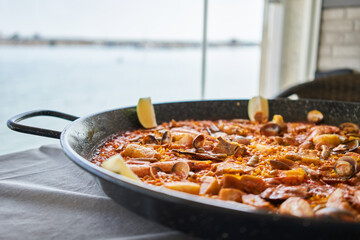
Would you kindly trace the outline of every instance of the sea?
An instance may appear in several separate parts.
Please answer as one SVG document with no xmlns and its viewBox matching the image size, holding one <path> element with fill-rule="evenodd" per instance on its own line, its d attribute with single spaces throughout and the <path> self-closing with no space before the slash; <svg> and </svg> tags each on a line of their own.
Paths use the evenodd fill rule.
<svg viewBox="0 0 360 240">
<path fill-rule="evenodd" d="M 140 97 L 151 97 L 153 103 L 197 100 L 201 100 L 201 48 L 151 48 L 88 46 L 0 46 L 0 155 L 39 147 L 45 144 L 57 144 L 60 140 L 14 132 L 7 128 L 6 123 L 9 118 L 20 113 L 41 109 L 58 111 L 81 117 L 101 111 L 136 105 Z M 246 99 L 258 94 L 260 61 L 260 46 L 238 46 L 228 47 L 208 48 L 207 55 L 205 93 L 204 99 Z M 22 124 L 60 131 L 70 122 L 50 117 L 37 117 L 32 119 L 24 120 Z"/>
</svg>

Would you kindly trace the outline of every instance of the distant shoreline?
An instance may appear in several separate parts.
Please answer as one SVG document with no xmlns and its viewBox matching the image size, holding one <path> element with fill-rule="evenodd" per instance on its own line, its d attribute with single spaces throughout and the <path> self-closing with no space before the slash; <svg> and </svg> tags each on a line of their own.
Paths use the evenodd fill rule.
<svg viewBox="0 0 360 240">
<path fill-rule="evenodd" d="M 93 40 L 71 39 L 41 39 L 11 38 L 0 38 L 0 46 L 16 45 L 25 46 L 105 46 L 109 47 L 118 46 L 125 46 L 139 48 L 197 48 L 201 47 L 201 42 L 189 41 L 169 41 L 147 40 L 138 40 L 140 41 L 132 40 Z M 254 42 L 249 42 L 234 40 L 225 41 L 209 42 L 207 47 L 230 47 L 253 46 L 258 46 L 261 44 Z"/>
</svg>

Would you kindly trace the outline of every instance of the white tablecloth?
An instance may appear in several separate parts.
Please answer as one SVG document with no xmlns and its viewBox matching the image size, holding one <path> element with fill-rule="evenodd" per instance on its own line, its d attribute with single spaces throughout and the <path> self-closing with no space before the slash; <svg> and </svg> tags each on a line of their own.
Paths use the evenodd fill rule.
<svg viewBox="0 0 360 240">
<path fill-rule="evenodd" d="M 31 150 L 0 156 L 0 239 L 7 239 L 195 239 L 188 236 L 155 223 L 138 216 L 117 204 L 104 194 L 92 176 L 77 166 L 65 156 L 59 145 L 50 145 Z"/>
</svg>

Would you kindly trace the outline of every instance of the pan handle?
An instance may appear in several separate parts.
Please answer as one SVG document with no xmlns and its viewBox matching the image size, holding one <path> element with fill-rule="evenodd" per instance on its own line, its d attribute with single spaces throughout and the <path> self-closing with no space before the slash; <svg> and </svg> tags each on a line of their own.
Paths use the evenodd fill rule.
<svg viewBox="0 0 360 240">
<path fill-rule="evenodd" d="M 78 117 L 71 115 L 59 112 L 48 110 L 34 110 L 36 111 L 31 111 L 19 114 L 11 118 L 7 121 L 7 126 L 12 130 L 24 133 L 54 138 L 60 139 L 61 132 L 53 130 L 46 129 L 28 126 L 26 125 L 19 124 L 21 121 L 26 119 L 38 116 L 50 116 L 68 120 L 73 121 L 77 119 Z"/>
</svg>

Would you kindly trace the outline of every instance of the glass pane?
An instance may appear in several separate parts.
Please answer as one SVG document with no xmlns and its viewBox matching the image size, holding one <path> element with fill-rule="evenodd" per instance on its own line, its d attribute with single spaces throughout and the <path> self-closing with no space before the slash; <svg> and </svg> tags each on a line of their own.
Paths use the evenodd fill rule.
<svg viewBox="0 0 360 240">
<path fill-rule="evenodd" d="M 183 0 L 135 0 L 131 1 L 125 0 L 82 0 L 74 1 L 68 0 L 38 1 L 16 0 L 0 0 L 0 121 L 4 124 L 0 126 L 0 154 L 38 146 L 47 143 L 59 143 L 55 140 L 12 132 L 5 125 L 6 120 L 15 114 L 36 109 L 47 109 L 61 111 L 75 115 L 82 116 L 103 110 L 136 105 L 139 98 L 150 96 L 154 102 L 161 102 L 200 99 L 201 53 L 202 21 L 203 1 Z M 38 118 L 24 122 L 48 128 L 61 130 L 68 122 L 46 118 Z"/>
<path fill-rule="evenodd" d="M 263 0 L 257 0 L 252 1 L 244 0 L 213 0 L 209 1 L 208 28 L 208 38 L 209 46 L 208 51 L 206 79 L 206 98 L 211 99 L 239 99 L 250 98 L 258 94 L 260 61 L 260 46 L 262 29 L 263 13 Z"/>
<path fill-rule="evenodd" d="M 4 123 L 10 117 L 21 112 L 37 109 L 50 109 L 81 116 L 104 110 L 136 105 L 139 97 L 151 96 L 153 102 L 162 102 L 200 99 L 201 69 L 201 48 L 203 16 L 203 0 L 129 0 L 77 0 L 30 1 L 24 0 L 0 0 L 0 109 L 0 121 Z M 208 29 L 210 45 L 208 52 L 206 98 L 244 98 L 257 94 L 260 46 L 237 46 L 237 40 L 260 43 L 262 12 L 262 1 L 228 0 L 210 0 L 209 5 L 209 18 Z M 0 154 L 38 146 L 47 143 L 59 143 L 55 140 L 12 132 L 3 124 L 0 128 Z M 25 123 L 60 130 L 68 123 L 60 120 L 45 118 L 36 118 Z"/>
</svg>

